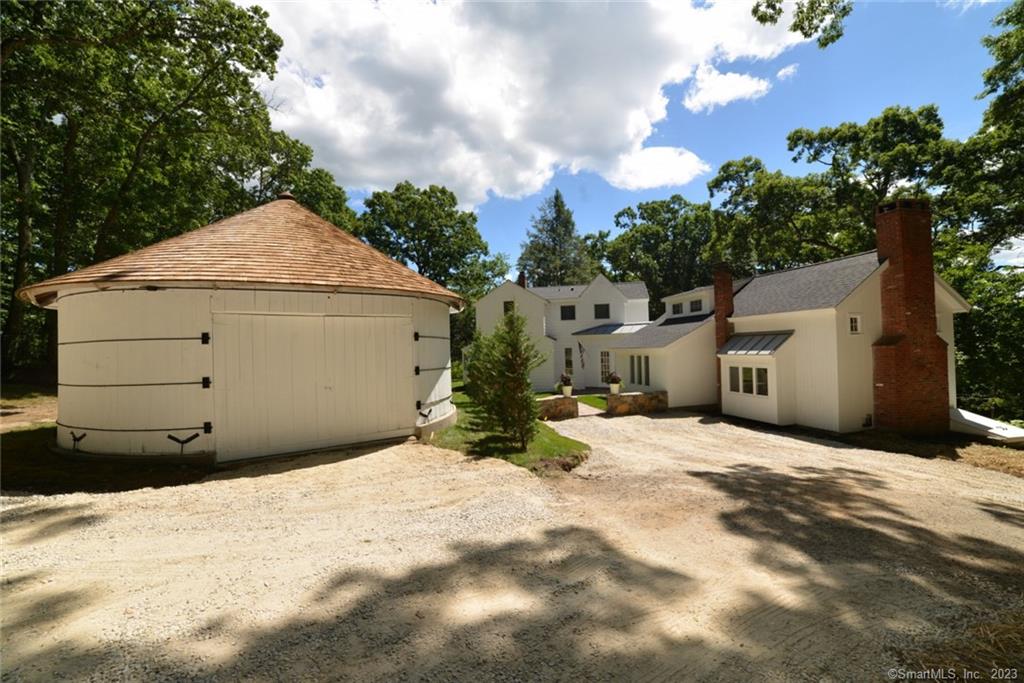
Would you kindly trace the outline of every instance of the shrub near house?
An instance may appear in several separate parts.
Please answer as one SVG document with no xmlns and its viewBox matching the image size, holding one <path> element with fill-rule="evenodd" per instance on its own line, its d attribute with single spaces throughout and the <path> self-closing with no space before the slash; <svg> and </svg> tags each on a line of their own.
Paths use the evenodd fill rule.
<svg viewBox="0 0 1024 683">
<path fill-rule="evenodd" d="M 467 376 L 472 388 L 472 395 L 482 409 L 485 427 L 501 432 L 525 451 L 537 431 L 537 407 L 530 379 L 530 373 L 544 361 L 526 333 L 526 319 L 510 310 L 492 335 L 482 336 L 474 343 L 470 361 L 467 365 Z"/>
</svg>

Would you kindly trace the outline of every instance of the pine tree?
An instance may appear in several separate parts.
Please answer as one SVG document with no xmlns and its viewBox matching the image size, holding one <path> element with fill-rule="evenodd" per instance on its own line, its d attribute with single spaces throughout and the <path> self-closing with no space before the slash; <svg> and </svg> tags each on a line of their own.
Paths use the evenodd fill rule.
<svg viewBox="0 0 1024 683">
<path fill-rule="evenodd" d="M 526 274 L 528 282 L 535 286 L 562 285 L 588 282 L 596 275 L 597 267 L 584 240 L 577 232 L 572 212 L 567 206 L 560 191 L 556 190 L 553 196 L 543 202 L 538 213 L 532 220 L 532 229 L 528 231 L 518 263 L 519 270 Z"/>
<path fill-rule="evenodd" d="M 538 411 L 529 376 L 532 370 L 540 365 L 543 359 L 526 332 L 526 319 L 522 316 L 510 311 L 492 335 L 480 337 L 474 342 L 470 359 L 466 366 L 472 396 L 480 406 L 485 427 L 501 432 L 524 451 L 536 433 Z"/>
</svg>

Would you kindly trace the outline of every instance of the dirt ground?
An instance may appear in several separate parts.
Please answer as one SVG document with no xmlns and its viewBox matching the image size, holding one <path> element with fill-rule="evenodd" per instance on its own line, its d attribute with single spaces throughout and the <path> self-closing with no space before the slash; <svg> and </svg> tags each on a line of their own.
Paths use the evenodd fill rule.
<svg viewBox="0 0 1024 683">
<path fill-rule="evenodd" d="M 55 421 L 57 412 L 57 398 L 54 390 L 38 390 L 28 387 L 13 386 L 5 386 L 2 401 L 0 401 L 0 432 L 4 432 L 14 429 L 26 427 L 38 423 Z"/>
<path fill-rule="evenodd" d="M 3 499 L 3 674 L 5 679 L 342 680 L 885 680 L 887 668 L 1024 606 L 1024 483 L 1011 476 L 940 459 L 927 460 L 728 424 L 705 416 L 673 416 L 587 417 L 555 424 L 560 432 L 594 446 L 589 461 L 566 476 L 541 478 L 499 460 L 476 460 L 419 443 L 250 466 L 187 485 L 104 494 L 8 496 Z"/>
</svg>

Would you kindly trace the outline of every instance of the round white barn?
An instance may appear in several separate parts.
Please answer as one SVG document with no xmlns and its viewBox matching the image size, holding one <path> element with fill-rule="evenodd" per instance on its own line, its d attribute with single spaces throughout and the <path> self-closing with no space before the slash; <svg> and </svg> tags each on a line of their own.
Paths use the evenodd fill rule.
<svg viewBox="0 0 1024 683">
<path fill-rule="evenodd" d="M 463 304 L 457 295 L 393 260 L 307 210 L 286 193 L 270 203 L 139 250 L 20 290 L 23 300 L 59 311 L 58 445 L 70 451 L 98 454 L 205 457 L 218 462 L 314 450 L 417 434 L 454 421 L 456 412 L 451 400 L 449 313 Z"/>
</svg>

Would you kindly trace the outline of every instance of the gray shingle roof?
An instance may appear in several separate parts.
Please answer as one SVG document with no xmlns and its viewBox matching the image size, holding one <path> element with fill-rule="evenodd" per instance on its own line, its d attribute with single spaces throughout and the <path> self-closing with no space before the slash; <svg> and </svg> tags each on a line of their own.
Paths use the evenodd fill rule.
<svg viewBox="0 0 1024 683">
<path fill-rule="evenodd" d="M 733 317 L 739 317 L 835 307 L 880 266 L 875 250 L 850 256 L 788 270 L 754 276 L 735 296 Z"/>
<path fill-rule="evenodd" d="M 659 348 L 664 347 L 680 339 L 705 324 L 713 324 L 712 314 L 707 314 L 700 316 L 687 316 L 671 318 L 667 318 L 659 322 L 653 322 L 633 334 L 623 335 L 616 340 L 615 347 L 629 349 L 652 348 Z"/>
<path fill-rule="evenodd" d="M 581 335 L 626 334 L 630 334 L 646 326 L 649 323 L 609 323 L 591 327 L 574 332 L 573 335 Z"/>
<path fill-rule="evenodd" d="M 528 287 L 528 290 L 546 299 L 569 299 L 578 298 L 583 291 L 587 288 L 589 284 L 574 284 L 571 285 Z M 641 282 L 621 282 L 612 284 L 628 299 L 648 299 L 649 295 L 645 283 Z"/>
<path fill-rule="evenodd" d="M 778 332 L 733 334 L 718 351 L 718 355 L 772 355 L 792 336 L 793 330 Z"/>
</svg>

